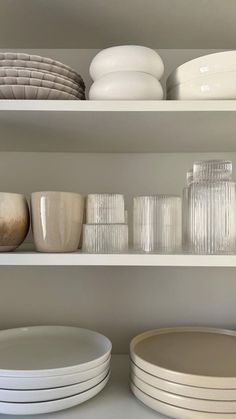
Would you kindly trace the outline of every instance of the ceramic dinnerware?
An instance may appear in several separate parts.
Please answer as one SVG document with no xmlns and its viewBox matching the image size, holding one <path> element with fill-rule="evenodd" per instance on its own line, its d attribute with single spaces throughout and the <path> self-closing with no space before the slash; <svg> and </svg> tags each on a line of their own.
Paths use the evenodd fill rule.
<svg viewBox="0 0 236 419">
<path fill-rule="evenodd" d="M 130 346 L 130 353 L 132 361 L 140 368 L 149 373 L 160 378 L 180 384 L 211 388 L 228 389 L 236 388 L 236 332 L 227 330 L 210 328 L 192 327 L 181 328 L 181 327 L 152 330 L 139 335 L 132 340 Z"/>
<path fill-rule="evenodd" d="M 164 65 L 162 60 L 158 53 L 154 50 L 143 46 L 131 45 L 124 45 L 122 46 L 117 46 L 108 48 L 101 51 L 95 56 L 90 65 L 90 75 L 94 81 L 107 74 L 114 72 L 133 71 L 147 73 L 159 80 L 162 76 L 164 72 Z"/>
<path fill-rule="evenodd" d="M 163 90 L 160 82 L 151 75 L 139 72 L 123 71 L 125 72 L 115 72 L 105 75 L 94 82 L 91 87 L 89 93 L 89 99 L 92 100 L 163 100 Z"/>
<path fill-rule="evenodd" d="M 134 395 L 138 399 L 147 406 L 159 413 L 174 419 L 236 419 L 236 413 L 214 413 L 198 411 L 187 409 L 182 408 L 165 403 L 152 397 L 139 390 L 132 382 L 130 388 Z"/>
<path fill-rule="evenodd" d="M 30 220 L 28 204 L 24 195 L 14 193 L 10 193 L 0 192 L 0 252 L 10 251 L 16 249 L 24 240 L 28 232 L 29 228 Z"/>
<path fill-rule="evenodd" d="M 83 218 L 84 200 L 80 194 L 67 192 L 55 192 L 48 191 L 44 192 L 36 192 L 31 195 L 32 223 L 34 242 L 37 250 L 43 252 L 72 252 L 77 250 L 79 245 L 82 227 Z"/>
</svg>

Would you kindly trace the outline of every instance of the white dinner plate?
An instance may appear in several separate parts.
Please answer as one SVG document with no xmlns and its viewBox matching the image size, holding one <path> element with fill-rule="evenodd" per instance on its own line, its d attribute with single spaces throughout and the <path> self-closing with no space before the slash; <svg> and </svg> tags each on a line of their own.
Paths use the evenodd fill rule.
<svg viewBox="0 0 236 419">
<path fill-rule="evenodd" d="M 154 387 L 146 383 L 131 373 L 131 380 L 135 386 L 148 395 L 156 399 L 165 403 L 187 409 L 198 411 L 208 412 L 215 413 L 236 413 L 236 401 L 224 401 L 196 399 L 182 396 L 167 392 L 160 389 Z"/>
<path fill-rule="evenodd" d="M 96 395 L 104 388 L 107 383 L 109 379 L 109 373 L 104 380 L 89 390 L 73 396 L 60 399 L 43 402 L 29 403 L 12 403 L 0 402 L 0 414 L 22 415 L 39 414 L 44 414 L 58 411 L 66 409 L 80 404 L 90 399 Z"/>
<path fill-rule="evenodd" d="M 39 377 L 0 377 L 0 389 L 19 390 L 36 390 L 41 389 L 56 388 L 80 383 L 91 379 L 97 376 L 102 373 L 109 367 L 110 363 L 110 356 L 105 362 L 94 368 L 88 370 L 76 373 L 64 375 L 47 376 Z"/>
<path fill-rule="evenodd" d="M 200 76 L 208 75 L 216 73 L 236 71 L 236 51 L 225 51 L 221 52 L 210 54 L 196 58 L 185 63 L 181 65 L 171 73 L 167 80 L 167 88 L 168 90 L 178 84 L 183 83 L 192 79 L 196 78 Z"/>
<path fill-rule="evenodd" d="M 26 85 L 0 85 L 0 99 L 13 99 L 40 100 L 80 100 L 77 96 L 58 90 L 50 88 L 38 87 Z"/>
<path fill-rule="evenodd" d="M 0 401 L 5 402 L 21 403 L 40 402 L 60 399 L 66 397 L 72 396 L 83 392 L 88 390 L 97 385 L 106 377 L 109 371 L 109 367 L 97 376 L 91 379 L 77 384 L 55 388 L 44 389 L 32 390 L 14 390 L 0 389 Z"/>
<path fill-rule="evenodd" d="M 149 373 L 160 378 L 182 384 L 200 387 L 228 389 L 236 388 L 236 332 L 232 331 L 212 328 L 191 327 L 160 329 L 149 331 L 139 335 L 132 340 L 130 346 L 130 352 L 132 361 L 140 368 Z"/>
<path fill-rule="evenodd" d="M 236 71 L 229 72 L 219 73 L 204 75 L 202 76 L 177 85 L 167 92 L 167 99 L 176 100 L 232 100 L 236 99 Z"/>
<path fill-rule="evenodd" d="M 182 396 L 189 397 L 197 399 L 202 399 L 224 401 L 236 400 L 236 389 L 226 389 L 204 388 L 184 385 L 165 380 L 150 374 L 146 372 L 138 367 L 131 361 L 131 372 L 135 374 L 139 379 L 152 386 L 160 389 L 164 391 Z"/>
<path fill-rule="evenodd" d="M 138 389 L 135 385 L 131 383 L 130 386 L 131 390 L 137 399 L 138 399 L 147 406 L 156 411 L 164 415 L 174 419 L 236 419 L 236 413 L 229 414 L 231 413 L 213 413 L 197 411 L 182 408 L 167 404 L 160 401 L 149 396 Z"/>
<path fill-rule="evenodd" d="M 90 330 L 75 327 L 57 326 L 36 326 L 6 330 L 0 331 L 0 377 L 36 377 L 55 376 L 75 373 L 89 370 L 105 362 L 110 355 L 112 346 L 110 340 L 99 333 Z"/>
<path fill-rule="evenodd" d="M 162 76 L 164 72 L 164 65 L 162 60 L 158 53 L 154 50 L 143 46 L 131 45 L 122 45 L 104 49 L 97 54 L 93 59 L 90 65 L 90 73 L 91 77 L 94 81 L 109 73 L 115 72 L 128 71 L 143 72 L 151 75 L 159 80 Z"/>
</svg>

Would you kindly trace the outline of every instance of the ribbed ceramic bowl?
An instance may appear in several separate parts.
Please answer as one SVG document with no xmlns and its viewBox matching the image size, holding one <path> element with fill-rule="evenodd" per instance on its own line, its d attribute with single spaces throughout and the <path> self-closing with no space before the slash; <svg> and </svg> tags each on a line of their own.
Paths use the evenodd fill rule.
<svg viewBox="0 0 236 419">
<path fill-rule="evenodd" d="M 194 59 L 183 64 L 173 71 L 168 78 L 167 83 L 167 91 L 176 85 L 177 85 L 193 79 L 203 75 L 226 72 L 236 71 L 236 51 L 226 51 L 224 52 L 210 54 Z"/>
<path fill-rule="evenodd" d="M 0 60 L 0 67 L 6 68 L 7 67 L 28 68 L 40 70 L 45 70 L 49 72 L 55 73 L 61 76 L 61 75 L 68 78 L 77 83 L 79 83 L 83 84 L 82 78 L 76 73 L 72 70 L 58 66 L 53 64 L 49 64 L 42 62 L 33 61 L 15 60 Z"/>
<path fill-rule="evenodd" d="M 0 99 L 12 99 L 45 100 L 79 100 L 79 98 L 66 92 L 50 88 L 40 87 L 25 85 L 0 85 Z"/>
<path fill-rule="evenodd" d="M 33 69 L 15 68 L 0 68 L 0 78 L 14 77 L 15 78 L 31 78 L 36 79 L 58 83 L 65 86 L 80 92 L 83 93 L 84 89 L 82 85 L 74 82 L 70 79 L 63 76 L 60 76 L 56 74 L 42 70 L 41 71 Z"/>
<path fill-rule="evenodd" d="M 205 75 L 177 85 L 168 91 L 167 95 L 167 99 L 176 100 L 236 100 L 236 71 L 231 72 L 217 73 Z"/>
<path fill-rule="evenodd" d="M 58 61 L 51 59 L 52 58 L 43 57 L 36 55 L 31 55 L 23 53 L 8 52 L 4 53 L 0 53 L 0 65 L 6 67 L 5 63 L 8 61 L 10 62 L 10 66 L 18 66 L 15 64 L 19 61 L 21 63 L 20 67 L 25 67 L 40 68 L 44 68 L 43 65 L 52 66 L 54 67 L 63 69 L 70 74 L 70 78 L 74 78 L 79 81 L 83 83 L 81 76 L 70 67 Z M 34 67 L 37 65 L 38 67 Z"/>
<path fill-rule="evenodd" d="M 94 81 L 109 73 L 123 71 L 137 71 L 146 73 L 152 75 L 159 80 L 162 76 L 164 72 L 164 65 L 162 60 L 158 53 L 154 50 L 143 46 L 131 45 L 125 45 L 121 46 L 117 46 L 105 49 L 99 52 L 92 61 L 90 67 L 90 75 Z"/>
<path fill-rule="evenodd" d="M 106 75 L 94 82 L 90 89 L 89 94 L 89 99 L 92 100 L 163 100 L 163 90 L 161 85 L 159 81 L 152 76 L 146 73 L 136 72 L 129 71 L 131 72 L 114 72 Z"/>
</svg>

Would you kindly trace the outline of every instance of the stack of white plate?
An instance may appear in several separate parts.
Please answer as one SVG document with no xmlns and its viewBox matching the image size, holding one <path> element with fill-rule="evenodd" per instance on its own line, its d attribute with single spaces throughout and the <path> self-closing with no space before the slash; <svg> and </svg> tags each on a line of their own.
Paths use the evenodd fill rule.
<svg viewBox="0 0 236 419">
<path fill-rule="evenodd" d="M 236 51 L 227 51 L 219 53 L 211 54 L 194 59 L 178 67 L 169 77 L 167 81 L 167 98 L 175 100 L 208 100 L 212 99 L 219 100 L 225 100 L 236 99 Z"/>
<path fill-rule="evenodd" d="M 138 399 L 151 408 L 166 416 L 178 419 L 225 419 L 236 418 L 236 332 L 218 329 L 202 328 L 173 328 L 171 329 L 162 329 L 146 332 L 136 337 L 132 340 L 130 348 L 131 362 L 131 390 Z"/>
<path fill-rule="evenodd" d="M 96 55 L 92 61 L 90 67 L 90 75 L 94 82 L 90 88 L 89 97 L 90 100 L 159 100 L 163 99 L 163 90 L 159 81 L 162 76 L 164 71 L 164 67 L 162 59 L 156 51 L 143 46 L 129 45 L 125 45 L 108 48 L 103 50 Z"/>
<path fill-rule="evenodd" d="M 37 99 L 72 100 L 81 100 L 85 99 L 85 86 L 81 76 L 68 66 L 52 59 L 38 56 L 21 53 L 0 53 L 0 99 Z"/>
<path fill-rule="evenodd" d="M 88 330 L 74 327 L 54 326 L 38 326 L 25 328 L 5 330 L 0 332 L 0 413 L 22 415 L 56 412 L 85 402 L 100 392 L 105 386 L 109 378 L 110 370 L 111 343 L 104 335 Z"/>
</svg>

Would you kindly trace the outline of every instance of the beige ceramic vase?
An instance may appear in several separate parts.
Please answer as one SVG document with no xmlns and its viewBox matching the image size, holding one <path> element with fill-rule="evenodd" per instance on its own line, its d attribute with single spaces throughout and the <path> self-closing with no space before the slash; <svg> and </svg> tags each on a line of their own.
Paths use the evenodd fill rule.
<svg viewBox="0 0 236 419">
<path fill-rule="evenodd" d="M 37 192 L 31 194 L 32 228 L 35 246 L 37 251 L 44 252 L 73 252 L 78 249 L 80 240 L 83 220 L 84 199 L 80 194 L 67 192 L 53 192 L 48 191 L 44 192 Z"/>
<path fill-rule="evenodd" d="M 4 252 L 11 251 L 17 248 L 24 240 L 28 232 L 29 228 L 30 220 L 28 204 L 24 195 L 13 193 L 7 193 L 1 192 L 0 195 L 0 252 Z"/>
</svg>

